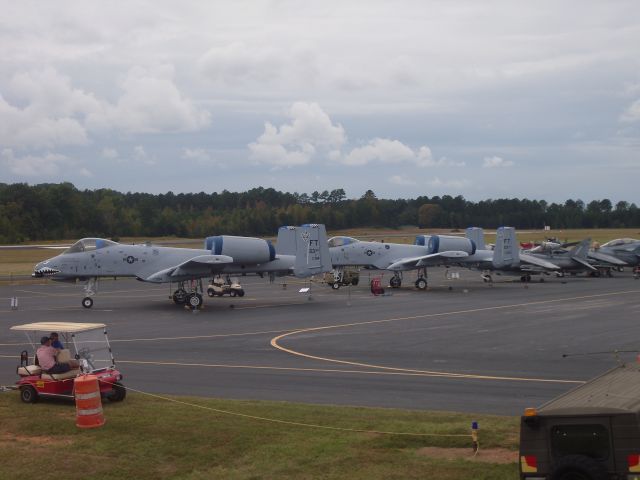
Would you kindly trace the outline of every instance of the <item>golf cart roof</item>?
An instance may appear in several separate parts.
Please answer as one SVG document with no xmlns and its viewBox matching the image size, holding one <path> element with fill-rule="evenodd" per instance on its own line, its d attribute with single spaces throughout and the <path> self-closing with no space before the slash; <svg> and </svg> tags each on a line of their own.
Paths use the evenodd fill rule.
<svg viewBox="0 0 640 480">
<path fill-rule="evenodd" d="M 106 325 L 101 323 L 84 323 L 62 322 L 37 322 L 22 325 L 18 325 L 10 327 L 11 330 L 26 331 L 47 331 L 56 332 L 75 333 L 97 329 L 101 328 L 105 328 Z"/>
</svg>

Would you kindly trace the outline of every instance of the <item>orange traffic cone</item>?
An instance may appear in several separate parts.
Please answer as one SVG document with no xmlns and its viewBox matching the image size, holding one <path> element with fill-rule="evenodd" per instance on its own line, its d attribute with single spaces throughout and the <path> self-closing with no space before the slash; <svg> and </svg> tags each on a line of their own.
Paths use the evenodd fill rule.
<svg viewBox="0 0 640 480">
<path fill-rule="evenodd" d="M 102 408 L 97 376 L 88 374 L 75 377 L 74 384 L 76 407 L 76 424 L 78 428 L 96 428 L 104 425 L 105 421 Z"/>
</svg>

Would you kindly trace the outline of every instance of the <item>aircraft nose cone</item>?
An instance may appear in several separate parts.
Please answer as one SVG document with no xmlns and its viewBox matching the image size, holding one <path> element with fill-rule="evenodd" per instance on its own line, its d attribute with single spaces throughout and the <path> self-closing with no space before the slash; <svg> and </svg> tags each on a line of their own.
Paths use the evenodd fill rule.
<svg viewBox="0 0 640 480">
<path fill-rule="evenodd" d="M 52 276 L 60 272 L 60 270 L 46 266 L 40 263 L 35 266 L 34 271 L 32 274 L 32 278 L 39 278 L 48 276 Z"/>
</svg>

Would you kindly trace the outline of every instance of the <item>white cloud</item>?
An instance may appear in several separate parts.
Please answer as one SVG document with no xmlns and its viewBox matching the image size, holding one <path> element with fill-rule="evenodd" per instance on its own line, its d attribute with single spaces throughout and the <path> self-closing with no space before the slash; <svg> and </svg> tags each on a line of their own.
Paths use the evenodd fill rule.
<svg viewBox="0 0 640 480">
<path fill-rule="evenodd" d="M 1 163 L 12 173 L 20 177 L 50 177 L 63 174 L 68 175 L 92 176 L 91 172 L 84 167 L 79 167 L 79 162 L 61 154 L 48 153 L 41 155 L 27 155 L 20 157 L 16 157 L 12 149 L 5 148 L 2 152 L 1 157 Z"/>
<path fill-rule="evenodd" d="M 483 168 L 501 168 L 512 167 L 514 164 L 514 162 L 510 160 L 504 160 L 503 158 L 496 156 L 490 157 L 484 157 L 483 162 Z"/>
<path fill-rule="evenodd" d="M 265 123 L 265 131 L 257 140 L 249 145 L 250 159 L 257 163 L 264 163 L 282 167 L 308 164 L 317 151 L 323 151 L 330 155 L 334 155 L 346 141 L 344 129 L 340 124 L 334 125 L 328 115 L 315 103 L 295 102 L 287 113 L 291 123 L 281 125 L 280 129 L 269 122 Z"/>
<path fill-rule="evenodd" d="M 415 181 L 406 177 L 402 175 L 394 175 L 389 178 L 389 182 L 395 185 L 406 186 L 410 186 L 417 185 Z"/>
<path fill-rule="evenodd" d="M 116 159 L 120 156 L 119 155 L 116 149 L 112 148 L 103 148 L 102 153 L 101 151 L 101 156 L 106 159 Z"/>
<path fill-rule="evenodd" d="M 631 104 L 625 111 L 621 116 L 620 120 L 626 122 L 634 122 L 640 120 L 640 98 Z"/>
<path fill-rule="evenodd" d="M 134 147 L 132 158 L 135 162 L 142 163 L 146 165 L 155 165 L 156 163 L 155 158 L 149 155 L 146 151 L 143 146 L 139 145 Z"/>
<path fill-rule="evenodd" d="M 193 161 L 197 164 L 203 166 L 211 165 L 215 165 L 219 167 L 223 166 L 216 161 L 211 152 L 210 152 L 201 148 L 190 149 L 188 148 L 183 148 L 182 158 L 186 160 Z"/>
<path fill-rule="evenodd" d="M 264 83 L 279 77 L 284 67 L 282 52 L 273 48 L 258 44 L 249 46 L 242 42 L 234 42 L 229 44 L 210 48 L 205 54 L 201 56 L 197 63 L 200 71 L 205 77 L 215 81 L 221 81 L 229 85 L 244 84 L 251 81 Z"/>
<path fill-rule="evenodd" d="M 11 103 L 0 94 L 0 144 L 8 147 L 29 148 L 51 148 L 57 146 L 88 144 L 91 132 L 114 130 L 129 134 L 179 132 L 199 130 L 210 124 L 210 113 L 197 107 L 181 93 L 173 82 L 173 68 L 164 67 L 151 71 L 134 66 L 121 81 L 122 94 L 114 104 L 97 98 L 94 94 L 72 86 L 70 79 L 51 68 L 17 73 L 10 79 L 6 89 L 13 99 Z"/>
<path fill-rule="evenodd" d="M 264 132 L 255 142 L 249 144 L 250 158 L 255 162 L 281 167 L 305 165 L 320 155 L 325 159 L 348 166 L 360 166 L 375 162 L 387 164 L 410 163 L 420 167 L 447 166 L 464 166 L 465 162 L 452 162 L 445 157 L 435 160 L 429 147 L 422 146 L 416 150 L 397 140 L 382 138 L 374 138 L 365 145 L 354 148 L 346 154 L 341 151 L 347 139 L 344 129 L 340 124 L 334 125 L 328 114 L 316 103 L 295 102 L 287 113 L 292 122 L 276 127 L 267 121 Z"/>
<path fill-rule="evenodd" d="M 466 187 L 470 185 L 470 181 L 466 179 L 445 180 L 441 180 L 439 177 L 435 177 L 435 178 L 427 183 L 430 187 L 439 188 L 446 188 L 461 189 Z"/>
</svg>

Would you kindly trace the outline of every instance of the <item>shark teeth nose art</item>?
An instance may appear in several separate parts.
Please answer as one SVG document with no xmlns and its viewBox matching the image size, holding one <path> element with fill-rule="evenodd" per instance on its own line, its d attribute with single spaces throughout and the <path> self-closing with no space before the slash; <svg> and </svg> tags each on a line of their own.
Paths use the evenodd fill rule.
<svg viewBox="0 0 640 480">
<path fill-rule="evenodd" d="M 43 267 L 34 271 L 32 275 L 34 277 L 38 277 L 49 276 L 54 275 L 60 272 L 60 270 L 48 267 Z"/>
</svg>

